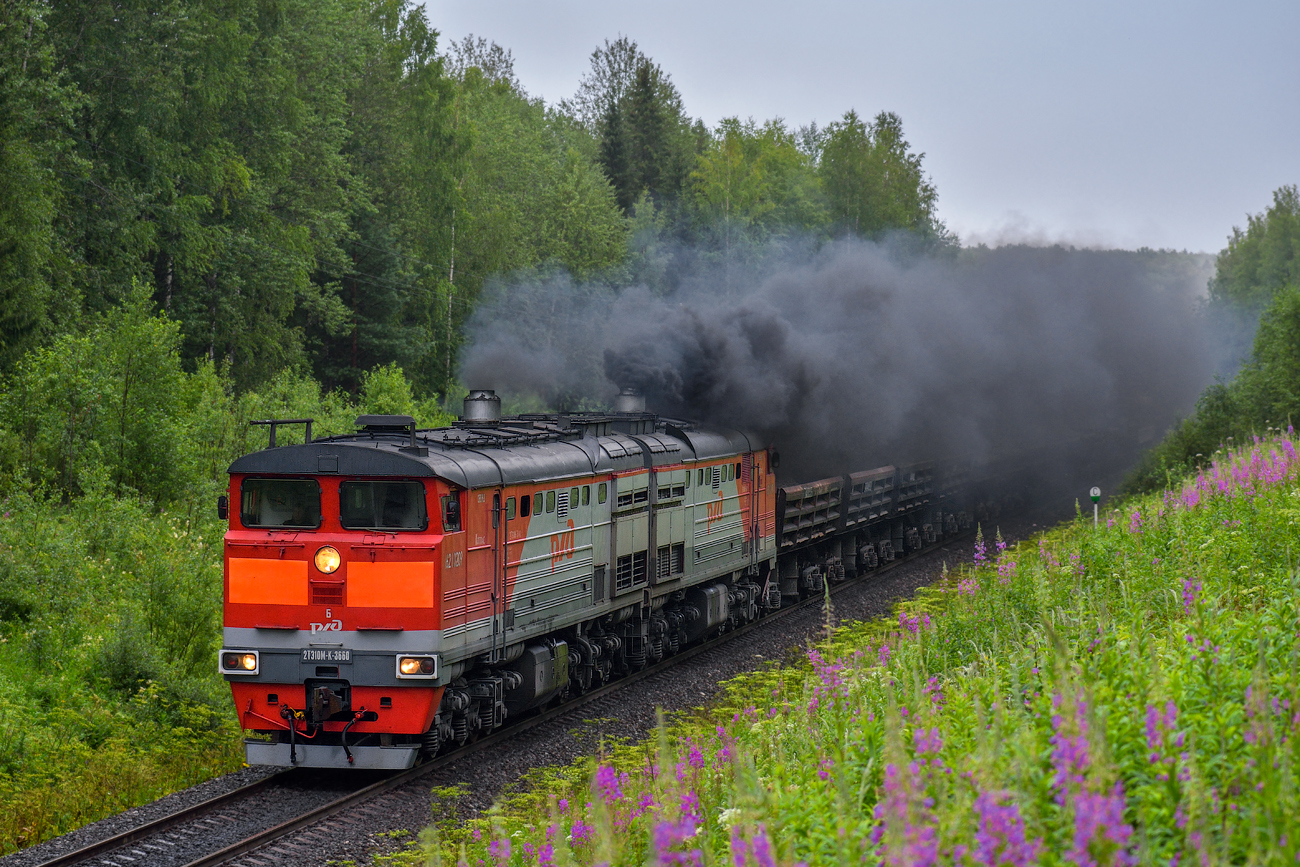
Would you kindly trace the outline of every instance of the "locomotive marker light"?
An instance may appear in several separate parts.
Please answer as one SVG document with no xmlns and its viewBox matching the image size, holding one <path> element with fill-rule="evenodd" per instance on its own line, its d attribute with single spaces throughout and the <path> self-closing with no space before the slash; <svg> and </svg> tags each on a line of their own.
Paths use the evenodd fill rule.
<svg viewBox="0 0 1300 867">
<path fill-rule="evenodd" d="M 1095 486 L 1090 489 L 1089 494 L 1094 507 L 1094 529 L 1097 529 L 1098 525 L 1098 504 L 1101 497 L 1101 491 L 1099 487 Z"/>
<path fill-rule="evenodd" d="M 320 548 L 315 554 L 314 561 L 316 568 L 324 574 L 330 574 L 338 569 L 341 563 L 341 557 L 338 551 L 334 547 L 326 545 Z"/>
<path fill-rule="evenodd" d="M 422 655 L 420 656 L 398 656 L 397 661 L 397 678 L 437 679 L 437 657 L 432 655 Z"/>
<path fill-rule="evenodd" d="M 219 673 L 224 674 L 255 675 L 259 673 L 259 651 L 231 651 L 223 649 L 219 655 L 220 662 Z"/>
</svg>

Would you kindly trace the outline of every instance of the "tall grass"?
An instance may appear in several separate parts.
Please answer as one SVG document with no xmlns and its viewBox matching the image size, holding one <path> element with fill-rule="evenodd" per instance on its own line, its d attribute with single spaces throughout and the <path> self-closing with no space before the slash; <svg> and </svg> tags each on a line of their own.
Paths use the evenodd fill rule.
<svg viewBox="0 0 1300 867">
<path fill-rule="evenodd" d="M 977 544 L 982 563 L 947 578 L 886 622 L 849 625 L 807 653 L 804 664 L 773 668 L 732 681 L 720 706 L 677 720 L 650 743 L 615 746 L 584 765 L 542 771 L 480 821 L 427 831 L 420 846 L 396 858 L 474 865 L 629 864 L 850 864 L 931 865 L 1295 863 L 1300 853 L 1297 747 L 1300 701 L 1297 691 L 1300 507 L 1296 445 L 1289 435 L 1216 456 L 1210 466 L 1169 491 L 1127 503 L 1096 530 L 1082 518 L 1019 546 Z"/>
</svg>

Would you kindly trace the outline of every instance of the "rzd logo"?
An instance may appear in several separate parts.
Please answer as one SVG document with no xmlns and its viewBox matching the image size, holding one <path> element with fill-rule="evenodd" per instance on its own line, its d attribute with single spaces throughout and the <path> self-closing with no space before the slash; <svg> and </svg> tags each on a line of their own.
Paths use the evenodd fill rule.
<svg viewBox="0 0 1300 867">
<path fill-rule="evenodd" d="M 322 632 L 335 631 L 342 631 L 342 622 L 338 619 L 330 619 L 332 616 L 332 609 L 327 608 L 325 614 L 326 622 L 311 622 L 310 627 L 311 634 L 315 635 Z"/>
<path fill-rule="evenodd" d="M 706 504 L 707 512 L 707 520 L 706 533 L 711 532 L 712 525 L 721 520 L 723 516 L 723 509 L 724 505 L 723 492 L 717 494 L 717 500 Z"/>
<path fill-rule="evenodd" d="M 553 535 L 550 539 L 551 561 L 551 569 L 553 573 L 557 565 L 564 559 L 573 559 L 575 550 L 574 521 L 570 518 L 567 522 L 568 531 Z"/>
</svg>

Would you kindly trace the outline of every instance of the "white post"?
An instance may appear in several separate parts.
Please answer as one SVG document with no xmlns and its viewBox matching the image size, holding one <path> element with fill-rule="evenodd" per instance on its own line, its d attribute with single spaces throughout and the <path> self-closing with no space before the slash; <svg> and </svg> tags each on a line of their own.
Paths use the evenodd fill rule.
<svg viewBox="0 0 1300 867">
<path fill-rule="evenodd" d="M 1101 495 L 1101 489 L 1095 486 L 1090 489 L 1090 497 L 1092 501 L 1094 509 L 1094 529 L 1098 529 L 1098 505 Z"/>
</svg>

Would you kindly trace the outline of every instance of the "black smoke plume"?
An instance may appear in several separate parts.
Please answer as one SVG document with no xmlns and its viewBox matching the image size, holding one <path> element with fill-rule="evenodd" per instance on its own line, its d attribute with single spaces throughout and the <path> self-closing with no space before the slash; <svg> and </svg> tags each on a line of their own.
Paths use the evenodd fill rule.
<svg viewBox="0 0 1300 867">
<path fill-rule="evenodd" d="M 757 432 L 782 452 L 784 479 L 800 481 L 877 465 L 964 455 L 987 459 L 1035 449 L 1076 460 L 1097 458 L 1117 472 L 1191 408 L 1216 371 L 1213 344 L 1201 308 L 1208 257 L 1149 251 L 1132 252 L 1014 246 L 917 256 L 884 244 L 843 240 L 818 248 L 770 250 L 743 263 L 692 264 L 658 289 L 576 284 L 565 276 L 499 285 L 491 290 L 471 322 L 461 381 L 570 408 L 597 407 L 624 386 L 640 388 L 654 412 Z"/>
</svg>

